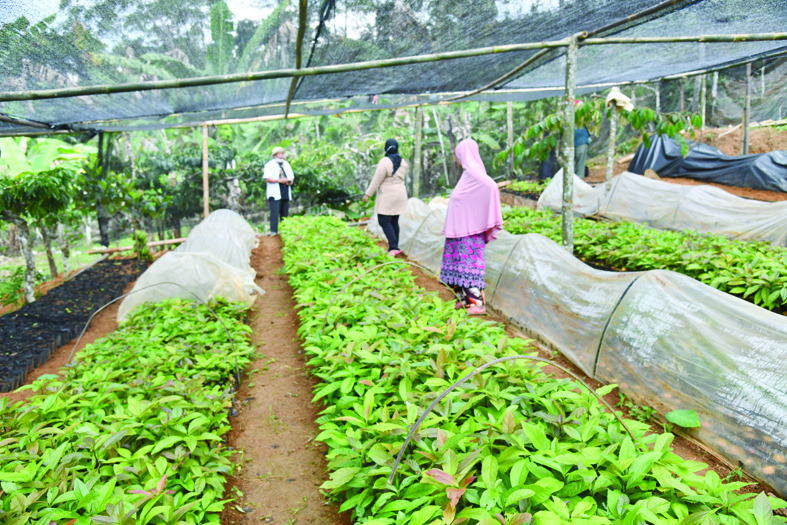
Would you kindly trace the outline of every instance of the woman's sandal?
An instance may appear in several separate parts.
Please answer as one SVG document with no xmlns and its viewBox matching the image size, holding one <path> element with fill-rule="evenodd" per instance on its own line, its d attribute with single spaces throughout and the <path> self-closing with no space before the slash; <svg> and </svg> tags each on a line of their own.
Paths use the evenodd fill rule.
<svg viewBox="0 0 787 525">
<path fill-rule="evenodd" d="M 485 305 L 472 305 L 468 307 L 467 306 L 466 312 L 467 310 L 468 315 L 482 315 L 486 313 L 486 310 Z"/>
</svg>

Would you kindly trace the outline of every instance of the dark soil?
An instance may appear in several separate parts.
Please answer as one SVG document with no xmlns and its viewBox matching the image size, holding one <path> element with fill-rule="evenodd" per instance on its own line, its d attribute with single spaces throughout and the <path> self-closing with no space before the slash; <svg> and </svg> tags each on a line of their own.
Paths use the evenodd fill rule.
<svg viewBox="0 0 787 525">
<path fill-rule="evenodd" d="M 0 339 L 3 343 L 0 349 L 0 392 L 7 392 L 22 385 L 29 371 L 46 363 L 53 351 L 78 335 L 94 312 L 110 301 L 121 295 L 126 286 L 141 274 L 146 265 L 135 260 L 115 260 L 109 259 L 99 263 L 53 289 L 33 303 L 27 304 L 16 310 L 0 317 Z"/>
</svg>

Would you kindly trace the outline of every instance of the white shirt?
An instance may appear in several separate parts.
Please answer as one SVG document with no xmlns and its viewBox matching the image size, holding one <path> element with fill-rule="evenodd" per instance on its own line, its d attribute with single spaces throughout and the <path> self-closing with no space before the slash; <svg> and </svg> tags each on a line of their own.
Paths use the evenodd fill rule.
<svg viewBox="0 0 787 525">
<path fill-rule="evenodd" d="M 275 158 L 265 164 L 263 176 L 264 179 L 279 179 L 281 175 L 281 168 L 284 172 L 286 177 L 289 181 L 294 181 L 294 173 L 289 163 L 285 160 L 280 164 Z M 281 200 L 281 193 L 279 183 L 274 183 L 266 182 L 266 200 L 272 197 L 276 200 Z M 293 196 L 293 187 L 290 185 L 290 200 Z"/>
</svg>

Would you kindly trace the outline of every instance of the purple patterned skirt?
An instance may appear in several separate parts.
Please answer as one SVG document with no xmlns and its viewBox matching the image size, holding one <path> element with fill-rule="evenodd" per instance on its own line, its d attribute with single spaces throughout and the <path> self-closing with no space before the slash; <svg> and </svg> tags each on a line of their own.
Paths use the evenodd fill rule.
<svg viewBox="0 0 787 525">
<path fill-rule="evenodd" d="M 440 275 L 440 279 L 446 284 L 460 286 L 466 288 L 476 287 L 482 290 L 485 286 L 485 246 L 484 233 L 464 237 L 446 239 Z"/>
</svg>

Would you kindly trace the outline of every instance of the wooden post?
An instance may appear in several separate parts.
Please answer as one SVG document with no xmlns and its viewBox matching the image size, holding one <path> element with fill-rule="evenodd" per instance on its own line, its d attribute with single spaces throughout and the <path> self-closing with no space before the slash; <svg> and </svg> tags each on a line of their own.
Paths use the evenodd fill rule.
<svg viewBox="0 0 787 525">
<path fill-rule="evenodd" d="M 746 66 L 746 84 L 744 104 L 743 119 L 742 125 L 743 129 L 742 154 L 747 156 L 749 153 L 749 128 L 751 105 L 751 63 L 749 62 Z"/>
<path fill-rule="evenodd" d="M 513 126 L 513 103 L 509 100 L 507 103 L 507 146 L 511 153 L 508 158 L 507 167 L 507 179 L 511 180 L 513 176 L 514 159 L 513 146 L 514 139 Z"/>
<path fill-rule="evenodd" d="M 606 205 L 611 187 L 610 181 L 612 180 L 614 162 L 616 147 L 616 139 L 619 116 L 617 104 L 614 100 L 612 106 L 611 106 L 609 138 L 607 166 L 605 179 L 606 183 L 605 192 L 605 205 Z"/>
<path fill-rule="evenodd" d="M 706 128 L 706 101 L 707 95 L 706 78 L 704 74 L 699 76 L 701 84 L 700 89 L 700 113 L 702 120 L 701 126 L 700 128 L 701 130 Z"/>
<path fill-rule="evenodd" d="M 422 154 L 422 142 L 423 106 L 419 105 L 416 109 L 415 123 L 416 127 L 413 163 L 413 196 L 417 198 L 420 197 L 421 174 L 422 166 L 421 158 Z"/>
<path fill-rule="evenodd" d="M 573 254 L 573 180 L 575 168 L 574 163 L 575 97 L 577 78 L 577 66 L 578 44 L 577 36 L 573 35 L 569 40 L 566 56 L 566 82 L 565 87 L 566 97 L 564 109 L 563 141 L 563 189 L 562 212 L 562 244 L 569 252 Z"/>
<path fill-rule="evenodd" d="M 208 132 L 207 125 L 202 125 L 203 146 L 202 157 L 203 179 L 203 212 L 204 218 L 207 218 L 210 212 L 209 207 L 209 187 L 208 164 Z"/>
</svg>

